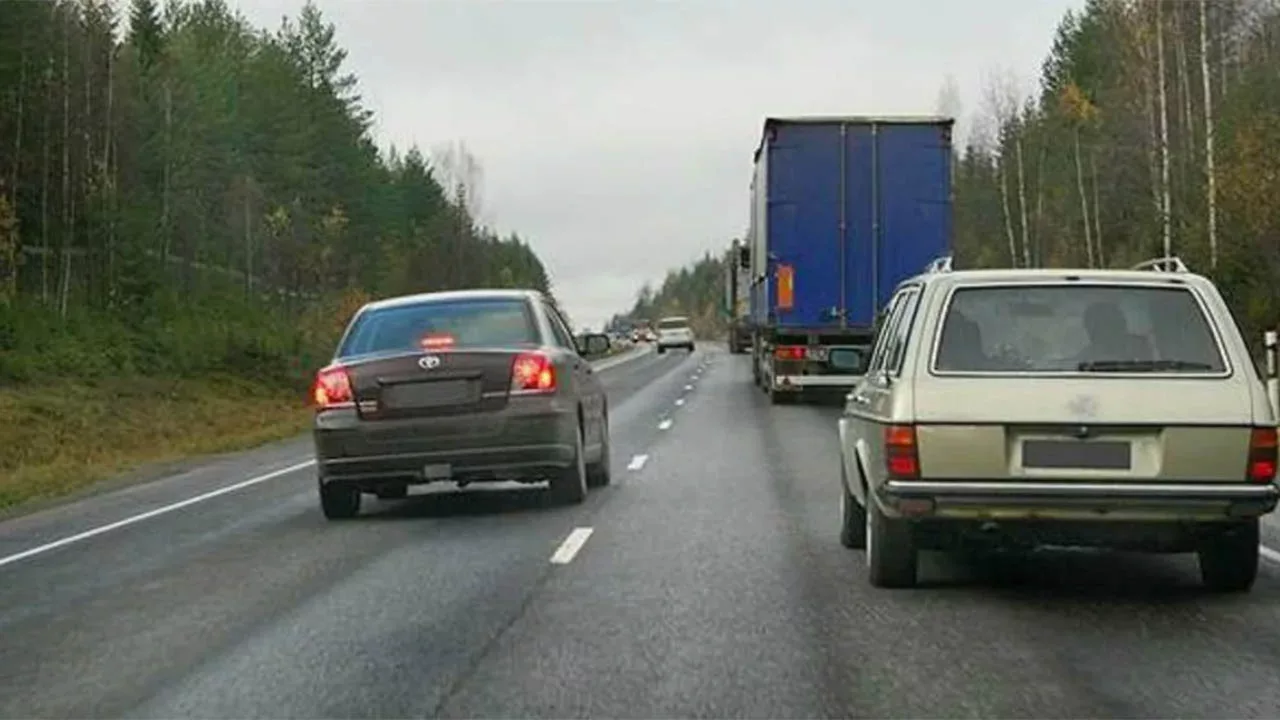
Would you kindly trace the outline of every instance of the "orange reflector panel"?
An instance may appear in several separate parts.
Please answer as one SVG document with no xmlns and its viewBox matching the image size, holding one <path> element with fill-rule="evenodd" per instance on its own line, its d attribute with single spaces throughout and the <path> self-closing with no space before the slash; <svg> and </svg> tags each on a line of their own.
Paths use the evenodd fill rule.
<svg viewBox="0 0 1280 720">
<path fill-rule="evenodd" d="M 791 310 L 794 305 L 794 268 L 789 265 L 779 265 L 776 270 L 777 288 L 777 306 L 779 310 Z"/>
</svg>

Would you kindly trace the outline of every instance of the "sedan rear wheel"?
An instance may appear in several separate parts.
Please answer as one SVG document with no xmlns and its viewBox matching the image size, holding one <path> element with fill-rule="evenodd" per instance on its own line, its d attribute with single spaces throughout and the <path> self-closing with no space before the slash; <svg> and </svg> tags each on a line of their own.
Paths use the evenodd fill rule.
<svg viewBox="0 0 1280 720">
<path fill-rule="evenodd" d="M 358 488 L 342 483 L 321 484 L 319 488 L 322 511 L 326 518 L 332 520 L 349 519 L 358 515 L 361 503 L 361 494 Z"/>
<path fill-rule="evenodd" d="M 1251 519 L 1239 523 L 1236 527 L 1209 538 L 1197 551 L 1203 584 L 1209 589 L 1218 592 L 1246 592 L 1252 588 L 1258 572 L 1260 535 L 1258 519 Z"/>
<path fill-rule="evenodd" d="M 550 481 L 550 489 L 555 499 L 568 504 L 579 504 L 586 500 L 587 494 L 587 473 L 585 465 L 585 456 L 582 425 L 580 420 L 577 429 L 574 450 L 574 456 L 569 467 L 563 469 Z"/>
</svg>

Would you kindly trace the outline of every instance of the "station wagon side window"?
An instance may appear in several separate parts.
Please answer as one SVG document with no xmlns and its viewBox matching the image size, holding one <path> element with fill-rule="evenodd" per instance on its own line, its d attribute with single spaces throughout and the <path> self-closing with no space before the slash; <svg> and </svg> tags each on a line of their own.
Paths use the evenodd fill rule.
<svg viewBox="0 0 1280 720">
<path fill-rule="evenodd" d="M 867 366 L 867 374 L 870 375 L 884 370 L 886 357 L 890 339 L 894 335 L 897 322 L 899 318 L 905 296 L 907 291 L 903 290 L 892 298 L 884 315 L 884 321 L 880 327 L 872 354 Z"/>
<path fill-rule="evenodd" d="M 920 293 L 917 288 L 907 289 L 900 305 L 899 317 L 892 329 L 886 348 L 885 368 L 889 374 L 896 377 L 901 373 L 905 357 L 905 350 L 909 341 L 916 316 Z"/>
</svg>

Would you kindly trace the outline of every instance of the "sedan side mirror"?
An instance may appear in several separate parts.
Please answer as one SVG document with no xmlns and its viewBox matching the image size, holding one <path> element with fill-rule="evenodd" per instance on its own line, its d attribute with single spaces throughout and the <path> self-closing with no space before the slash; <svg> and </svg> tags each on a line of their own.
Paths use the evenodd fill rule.
<svg viewBox="0 0 1280 720">
<path fill-rule="evenodd" d="M 602 355 L 608 352 L 611 346 L 608 336 L 601 334 L 592 333 L 580 336 L 578 343 L 578 350 L 581 355 L 591 356 Z"/>
</svg>

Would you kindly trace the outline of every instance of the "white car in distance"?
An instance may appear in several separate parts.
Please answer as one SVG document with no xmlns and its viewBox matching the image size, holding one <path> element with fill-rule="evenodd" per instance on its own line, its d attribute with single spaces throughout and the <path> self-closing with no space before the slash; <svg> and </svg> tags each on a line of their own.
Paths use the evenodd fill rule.
<svg viewBox="0 0 1280 720">
<path fill-rule="evenodd" d="M 660 319 L 657 325 L 657 351 L 660 355 L 670 348 L 686 348 L 689 352 L 693 352 L 695 347 L 695 340 L 693 332 L 689 325 L 687 318 L 682 316 L 671 316 Z"/>
</svg>

